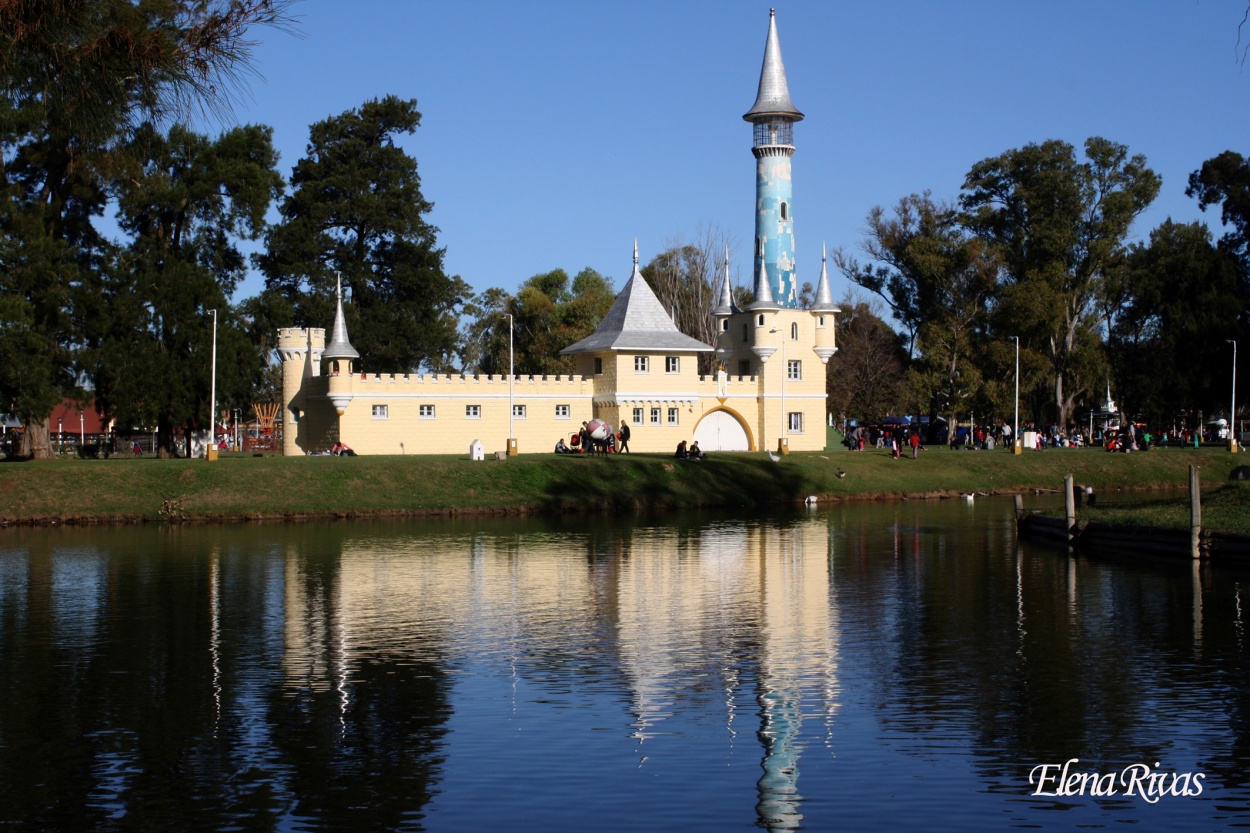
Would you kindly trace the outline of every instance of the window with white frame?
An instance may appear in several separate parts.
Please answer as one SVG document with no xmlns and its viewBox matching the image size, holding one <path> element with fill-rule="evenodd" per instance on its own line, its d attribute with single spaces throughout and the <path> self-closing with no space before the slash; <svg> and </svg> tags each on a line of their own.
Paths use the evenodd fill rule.
<svg viewBox="0 0 1250 833">
<path fill-rule="evenodd" d="M 803 433 L 803 412 L 789 412 L 788 417 L 789 433 L 795 434 L 799 434 Z"/>
<path fill-rule="evenodd" d="M 673 374 L 680 372 L 680 358 L 678 357 L 670 356 L 665 358 L 665 365 L 666 373 Z"/>
<path fill-rule="evenodd" d="M 661 409 L 657 407 L 651 409 L 650 414 L 650 421 L 651 425 L 657 426 L 661 425 Z"/>
<path fill-rule="evenodd" d="M 557 419 L 570 419 L 570 406 L 566 404 L 559 404 L 555 406 L 555 415 Z"/>
<path fill-rule="evenodd" d="M 679 409 L 675 407 L 670 407 L 668 410 L 668 425 L 675 426 L 679 424 Z"/>
<path fill-rule="evenodd" d="M 375 419 L 388 419 L 388 405 L 382 404 L 374 404 L 372 407 L 372 417 Z"/>
<path fill-rule="evenodd" d="M 787 365 L 787 378 L 792 381 L 798 381 L 802 379 L 801 370 L 801 360 L 788 360 Z"/>
<path fill-rule="evenodd" d="M 649 356 L 635 356 L 635 373 L 649 373 Z"/>
<path fill-rule="evenodd" d="M 632 415 L 634 425 L 642 425 L 644 422 L 644 413 L 643 408 L 633 408 Z"/>
<path fill-rule="evenodd" d="M 822 329 L 825 325 L 825 316 L 822 315 L 817 317 L 817 327 Z"/>
<path fill-rule="evenodd" d="M 419 418 L 424 419 L 435 419 L 435 405 L 431 404 L 423 404 L 419 406 Z"/>
<path fill-rule="evenodd" d="M 797 341 L 799 337 L 799 326 L 797 322 L 791 324 L 791 340 Z"/>
<path fill-rule="evenodd" d="M 516 419 L 526 419 L 526 405 L 522 404 L 514 404 L 512 407 L 512 416 Z"/>
<path fill-rule="evenodd" d="M 465 415 L 467 419 L 481 419 L 481 405 L 465 405 Z"/>
</svg>

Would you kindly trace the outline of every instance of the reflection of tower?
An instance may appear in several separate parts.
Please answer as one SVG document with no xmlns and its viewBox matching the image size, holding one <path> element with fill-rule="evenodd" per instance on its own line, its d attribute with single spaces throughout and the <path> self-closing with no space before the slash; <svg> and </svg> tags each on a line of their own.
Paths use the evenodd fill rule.
<svg viewBox="0 0 1250 833">
<path fill-rule="evenodd" d="M 793 124 L 805 116 L 791 103 L 776 27 L 774 13 L 770 10 L 770 22 L 756 102 L 742 118 L 753 124 L 753 155 L 757 161 L 755 250 L 754 257 L 755 296 L 758 301 L 770 292 L 774 302 L 782 308 L 797 309 L 798 303 L 795 282 L 795 250 L 793 226 L 791 159 L 794 153 Z"/>
<path fill-rule="evenodd" d="M 763 529 L 758 541 L 759 581 L 762 627 L 757 702 L 759 706 L 763 773 L 757 783 L 759 800 L 756 806 L 759 826 L 769 830 L 799 830 L 803 820 L 798 784 L 804 697 L 812 695 L 812 683 L 820 679 L 819 695 L 826 721 L 831 721 L 837 702 L 837 649 L 834 636 L 837 624 L 831 598 L 827 536 L 822 524 L 812 523 L 779 530 Z"/>
</svg>

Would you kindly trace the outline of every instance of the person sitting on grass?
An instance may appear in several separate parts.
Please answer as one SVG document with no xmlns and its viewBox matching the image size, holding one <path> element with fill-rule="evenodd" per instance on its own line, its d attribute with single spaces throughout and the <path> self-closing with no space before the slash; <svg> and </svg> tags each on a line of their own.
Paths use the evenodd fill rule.
<svg viewBox="0 0 1250 833">
<path fill-rule="evenodd" d="M 571 453 L 571 450 L 565 442 L 562 436 L 558 440 L 554 450 L 558 454 L 564 454 Z"/>
<path fill-rule="evenodd" d="M 674 455 L 676 459 L 685 459 L 688 457 L 687 444 L 685 440 L 679 442 Z"/>
<path fill-rule="evenodd" d="M 688 459 L 697 460 L 703 460 L 706 456 L 700 448 L 697 439 L 690 447 L 688 453 Z"/>
</svg>

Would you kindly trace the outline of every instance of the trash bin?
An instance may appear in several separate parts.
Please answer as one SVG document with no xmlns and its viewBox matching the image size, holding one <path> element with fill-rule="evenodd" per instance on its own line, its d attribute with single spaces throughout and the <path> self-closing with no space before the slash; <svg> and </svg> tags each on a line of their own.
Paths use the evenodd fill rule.
<svg viewBox="0 0 1250 833">
<path fill-rule="evenodd" d="M 1018 438 L 1013 441 L 1013 452 L 1016 456 L 1022 454 L 1023 445 L 1023 441 Z"/>
<path fill-rule="evenodd" d="M 509 438 L 507 441 L 507 456 L 514 456 L 518 454 L 517 438 Z"/>
<path fill-rule="evenodd" d="M 209 446 L 207 449 L 206 459 L 209 461 L 214 461 L 218 460 L 219 449 L 215 446 Z"/>
<path fill-rule="evenodd" d="M 784 437 L 779 438 L 777 451 L 780 455 L 789 455 L 788 438 Z"/>
</svg>

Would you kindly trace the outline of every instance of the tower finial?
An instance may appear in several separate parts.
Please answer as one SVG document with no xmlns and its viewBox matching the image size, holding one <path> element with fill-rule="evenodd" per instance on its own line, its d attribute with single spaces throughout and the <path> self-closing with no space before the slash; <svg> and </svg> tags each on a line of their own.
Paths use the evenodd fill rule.
<svg viewBox="0 0 1250 833">
<path fill-rule="evenodd" d="M 341 272 L 336 270 L 336 310 L 331 339 L 322 355 L 323 359 L 334 360 L 347 359 L 359 359 L 359 353 L 351 344 L 348 338 L 342 303 Z"/>
<path fill-rule="evenodd" d="M 633 263 L 636 272 L 637 270 L 639 261 L 638 248 L 638 243 L 636 237 L 634 241 L 633 258 Z"/>
<path fill-rule="evenodd" d="M 827 272 L 827 262 L 826 246 L 822 242 L 822 266 L 814 301 L 811 308 L 811 312 L 828 312 L 837 310 L 833 300 Z"/>
<path fill-rule="evenodd" d="M 756 100 L 753 106 L 743 117 L 745 121 L 754 122 L 773 117 L 781 117 L 794 121 L 802 120 L 804 116 L 794 105 L 791 100 L 775 21 L 775 10 L 770 10 L 770 22 Z"/>
</svg>

